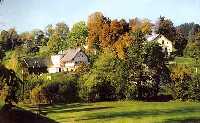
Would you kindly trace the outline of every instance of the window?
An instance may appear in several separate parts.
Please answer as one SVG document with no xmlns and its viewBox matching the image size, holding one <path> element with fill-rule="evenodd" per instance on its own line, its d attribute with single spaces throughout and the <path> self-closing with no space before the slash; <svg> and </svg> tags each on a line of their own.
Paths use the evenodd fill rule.
<svg viewBox="0 0 200 123">
<path fill-rule="evenodd" d="M 162 40 L 162 44 L 164 44 L 164 40 Z"/>
</svg>

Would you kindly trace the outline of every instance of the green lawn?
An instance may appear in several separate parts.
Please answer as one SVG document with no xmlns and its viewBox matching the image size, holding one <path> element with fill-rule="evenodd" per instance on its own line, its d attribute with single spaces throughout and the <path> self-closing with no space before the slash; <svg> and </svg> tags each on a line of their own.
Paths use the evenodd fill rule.
<svg viewBox="0 0 200 123">
<path fill-rule="evenodd" d="M 80 103 L 61 105 L 48 106 L 43 108 L 42 114 L 60 123 L 99 123 L 133 123 L 131 122 L 138 123 L 164 123 L 162 122 L 169 123 L 187 123 L 187 121 L 195 121 L 198 123 L 200 122 L 200 103 L 190 102 L 138 102 L 127 101 L 123 102 L 110 102 L 88 103 Z M 34 110 L 33 108 L 29 109 L 33 111 Z"/>
<path fill-rule="evenodd" d="M 174 60 L 175 63 L 180 64 L 184 64 L 188 65 L 195 64 L 195 59 L 191 58 L 181 57 L 176 57 Z"/>
<path fill-rule="evenodd" d="M 196 62 L 194 58 L 184 57 L 177 57 L 173 60 L 175 61 L 170 61 L 169 64 L 176 64 L 174 63 L 179 64 L 180 64 L 188 66 L 192 72 L 196 74 L 196 70 L 197 71 L 199 75 L 200 73 L 200 65 L 196 65 Z"/>
<path fill-rule="evenodd" d="M 4 104 L 3 101 L 0 100 L 0 110 L 3 105 Z"/>
</svg>

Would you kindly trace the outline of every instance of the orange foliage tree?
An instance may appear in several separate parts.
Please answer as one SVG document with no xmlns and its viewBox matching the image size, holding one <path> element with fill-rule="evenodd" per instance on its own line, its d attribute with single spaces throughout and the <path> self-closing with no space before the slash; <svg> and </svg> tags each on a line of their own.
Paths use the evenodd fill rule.
<svg viewBox="0 0 200 123">
<path fill-rule="evenodd" d="M 147 20 L 139 20 L 138 18 L 132 19 L 131 19 L 128 24 L 124 19 L 119 20 L 115 19 L 111 21 L 109 18 L 104 17 L 102 13 L 98 12 L 91 14 L 88 19 L 88 37 L 87 42 L 88 48 L 89 50 L 93 49 L 101 51 L 104 51 L 105 49 L 109 49 L 115 52 L 119 58 L 125 58 L 125 54 L 124 56 L 127 47 L 134 41 L 134 36 L 131 36 L 131 32 L 132 33 L 139 31 L 140 31 L 145 34 L 150 34 L 151 32 L 151 23 Z"/>
</svg>

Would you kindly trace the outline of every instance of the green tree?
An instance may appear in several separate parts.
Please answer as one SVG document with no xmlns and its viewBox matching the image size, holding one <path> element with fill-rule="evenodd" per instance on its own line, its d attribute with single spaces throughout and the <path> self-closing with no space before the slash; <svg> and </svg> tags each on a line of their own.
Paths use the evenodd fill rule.
<svg viewBox="0 0 200 123">
<path fill-rule="evenodd" d="M 189 68 L 187 66 L 183 65 L 178 65 L 179 64 L 175 65 L 172 65 L 171 68 L 172 68 L 171 73 L 171 78 L 172 82 L 168 84 L 169 89 L 169 93 L 173 96 L 174 99 L 181 99 L 185 100 L 189 98 L 189 83 L 191 80 L 191 72 Z"/>
<path fill-rule="evenodd" d="M 3 50 L 7 51 L 9 50 L 13 50 L 16 46 L 20 45 L 19 38 L 19 36 L 14 28 L 12 28 L 6 31 L 5 30 L 1 31 L 0 40 L 0 46 Z"/>
<path fill-rule="evenodd" d="M 85 45 L 87 36 L 88 36 L 88 30 L 85 22 L 83 21 L 81 21 L 73 25 L 73 26 L 71 30 L 68 35 L 67 42 L 67 47 L 72 47 L 70 48 L 77 47 L 83 47 Z"/>
<path fill-rule="evenodd" d="M 156 32 L 159 34 L 161 34 L 165 36 L 167 38 L 172 41 L 174 41 L 174 40 L 176 36 L 176 29 L 173 24 L 173 23 L 170 19 L 166 19 L 166 18 L 161 16 L 159 19 L 159 22 L 158 23 Z"/>
<path fill-rule="evenodd" d="M 199 60 L 200 56 L 200 31 L 198 34 L 197 32 L 193 40 L 189 42 L 185 50 L 185 55 L 187 55 L 196 59 L 197 60 Z"/>
<path fill-rule="evenodd" d="M 91 70 L 88 74 L 84 75 L 81 82 L 80 83 L 82 84 L 81 89 L 81 95 L 83 99 L 87 99 L 92 101 L 103 100 L 111 100 L 115 99 L 122 98 L 125 96 L 126 89 L 125 88 L 126 79 L 124 79 L 125 74 L 126 76 L 125 64 L 124 64 L 118 59 L 116 57 L 113 52 L 108 51 L 103 53 L 98 57 Z"/>
<path fill-rule="evenodd" d="M 62 39 L 61 38 L 59 34 L 55 33 L 50 37 L 50 38 L 47 44 L 48 50 L 49 52 L 53 54 L 57 54 L 59 51 L 63 50 L 63 44 L 64 44 Z"/>
<path fill-rule="evenodd" d="M 7 50 L 7 46 L 6 48 L 7 44 L 7 43 L 9 36 L 8 32 L 6 30 L 2 30 L 4 31 L 1 31 L 0 38 L 0 48 L 5 51 Z"/>
<path fill-rule="evenodd" d="M 192 79 L 189 83 L 189 98 L 194 100 L 198 100 L 199 102 L 200 98 L 200 92 L 199 94 L 200 90 L 200 86 L 199 88 L 200 84 L 200 80 L 199 73 L 198 75 L 194 75 L 192 78 Z"/>
<path fill-rule="evenodd" d="M 196 33 L 194 38 L 194 42 L 199 46 L 200 46 L 200 31 Z"/>
<path fill-rule="evenodd" d="M 28 55 L 29 53 L 29 55 L 32 54 L 30 55 L 34 54 L 39 51 L 39 47 L 37 47 L 34 41 L 35 40 L 35 36 L 33 32 L 25 32 L 21 34 L 19 35 L 21 36 L 19 36 L 22 43 L 24 44 L 23 47 L 26 51 Z"/>
<path fill-rule="evenodd" d="M 60 22 L 58 23 L 57 23 L 54 30 L 55 30 L 55 33 L 57 33 L 64 39 L 68 38 L 67 37 L 68 32 L 69 34 L 69 28 L 64 22 Z"/>
<path fill-rule="evenodd" d="M 52 36 L 55 31 L 53 27 L 53 25 L 47 25 L 45 29 L 45 34 L 48 38 Z"/>
<path fill-rule="evenodd" d="M 188 44 L 185 49 L 184 51 L 184 55 L 187 56 L 194 58 L 197 60 L 199 60 L 200 56 L 200 46 L 199 46 L 195 43 L 188 43 Z"/>
<path fill-rule="evenodd" d="M 9 105 L 10 106 L 14 105 L 13 104 L 18 102 L 19 96 L 17 93 L 19 90 L 21 86 L 22 82 L 16 75 L 14 71 L 12 70 L 7 69 L 7 68 L 0 64 L 0 87 L 2 88 L 6 86 L 8 87 L 7 91 L 8 91 L 5 99 L 5 103 Z"/>
<path fill-rule="evenodd" d="M 5 56 L 5 52 L 0 48 L 0 63 L 2 61 Z"/>
<path fill-rule="evenodd" d="M 22 47 L 18 47 L 10 54 L 10 58 L 7 60 L 6 60 L 4 64 L 6 68 L 11 69 L 15 72 L 17 76 L 21 76 L 23 68 L 24 68 L 23 61 L 25 57 L 29 57 L 28 56 Z"/>
<path fill-rule="evenodd" d="M 200 32 L 200 25 L 198 24 L 194 24 L 192 28 L 189 33 L 188 38 L 190 41 L 194 41 L 197 33 Z"/>
<path fill-rule="evenodd" d="M 134 33 L 135 40 L 133 44 L 128 48 L 127 55 L 127 64 L 129 69 L 128 72 L 128 80 L 130 83 L 132 85 L 136 87 L 134 94 L 132 94 L 133 98 L 135 98 L 142 99 L 142 98 L 147 96 L 146 93 L 146 89 L 145 85 L 149 84 L 150 83 L 146 83 L 149 78 L 149 70 L 145 68 L 147 67 L 144 63 L 144 43 L 145 39 L 143 33 L 140 31 Z"/>
<path fill-rule="evenodd" d="M 132 95 L 133 98 L 141 99 L 153 97 L 151 96 L 157 96 L 158 93 L 161 85 L 169 80 L 170 76 L 170 75 L 169 71 L 165 65 L 165 56 L 161 48 L 158 43 L 152 42 L 145 42 L 144 33 L 141 32 L 143 31 L 135 31 L 137 32 L 133 33 L 134 38 L 134 42 L 129 47 L 127 53 L 127 65 L 129 69 L 128 70 L 128 81 L 131 85 L 135 86 L 135 91 Z"/>
<path fill-rule="evenodd" d="M 52 26 L 50 26 L 48 27 L 49 37 L 48 36 L 49 40 L 47 44 L 47 47 L 50 53 L 58 53 L 59 51 L 64 49 L 65 47 L 66 45 L 67 47 L 67 36 L 69 32 L 69 30 L 68 26 L 64 23 L 60 22 L 62 23 L 57 23 L 54 29 Z"/>
<path fill-rule="evenodd" d="M 194 26 L 196 24 L 194 23 L 185 23 L 183 24 L 182 24 L 176 27 L 177 31 L 178 30 L 183 34 L 184 38 L 188 40 L 189 38 L 190 40 L 189 36 L 190 32 Z"/>
<path fill-rule="evenodd" d="M 37 47 L 42 46 L 46 46 L 48 41 L 48 40 L 45 35 L 45 33 L 41 30 L 34 30 L 32 31 L 34 38 L 34 45 Z"/>
<path fill-rule="evenodd" d="M 178 30 L 177 29 L 176 36 L 174 44 L 174 48 L 176 49 L 176 55 L 179 56 L 183 56 L 184 49 L 186 48 L 188 40 L 187 42 L 187 40 L 182 33 Z"/>
<path fill-rule="evenodd" d="M 19 39 L 19 37 L 17 31 L 13 28 L 12 28 L 8 30 L 9 38 L 9 40 L 7 42 L 7 47 L 8 49 L 12 49 L 13 50 L 18 44 L 19 46 L 19 41 L 18 43 Z"/>
<path fill-rule="evenodd" d="M 144 63 L 148 66 L 148 70 L 149 68 L 151 72 L 152 81 L 153 79 L 152 84 L 153 88 L 152 89 L 152 96 L 157 96 L 157 95 L 159 92 L 161 86 L 164 85 L 165 85 L 170 82 L 170 72 L 168 68 L 165 64 L 166 60 L 165 58 L 165 54 L 163 53 L 162 48 L 158 43 L 154 42 L 149 42 L 145 44 L 144 49 L 145 54 L 144 57 Z"/>
</svg>

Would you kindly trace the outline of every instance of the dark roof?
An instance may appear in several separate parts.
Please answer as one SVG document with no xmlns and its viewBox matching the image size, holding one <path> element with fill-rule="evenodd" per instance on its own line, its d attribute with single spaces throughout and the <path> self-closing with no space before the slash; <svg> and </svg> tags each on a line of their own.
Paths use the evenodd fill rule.
<svg viewBox="0 0 200 123">
<path fill-rule="evenodd" d="M 63 58 L 62 57 L 61 62 L 66 62 L 74 60 L 73 59 L 77 54 L 78 53 L 81 51 L 81 48 L 75 48 L 73 49 L 69 49 L 63 52 L 63 54 L 65 54 Z"/>
</svg>

